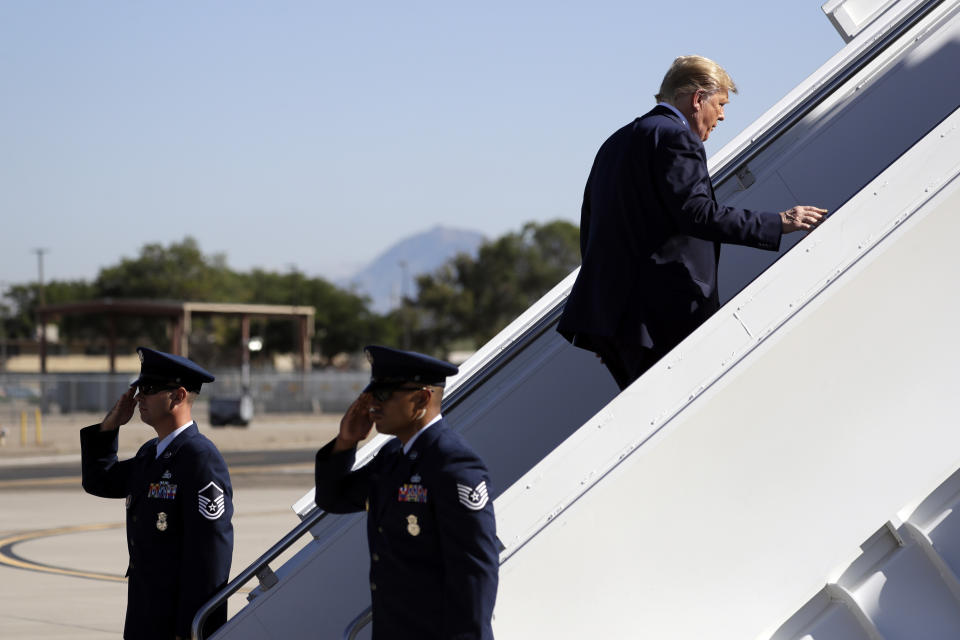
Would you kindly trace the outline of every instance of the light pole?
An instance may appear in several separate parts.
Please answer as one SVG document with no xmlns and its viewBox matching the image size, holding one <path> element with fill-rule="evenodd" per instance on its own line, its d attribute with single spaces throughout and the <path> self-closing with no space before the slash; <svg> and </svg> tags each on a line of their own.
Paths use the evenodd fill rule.
<svg viewBox="0 0 960 640">
<path fill-rule="evenodd" d="M 44 284 L 43 255 L 49 251 L 49 249 L 43 248 L 36 248 L 32 251 L 37 254 L 38 262 L 39 301 L 41 306 L 45 304 Z"/>
<path fill-rule="evenodd" d="M 47 402 L 45 384 L 45 376 L 47 371 L 46 354 L 47 349 L 46 340 L 45 314 L 39 311 L 45 306 L 45 296 L 43 266 L 43 255 L 49 251 L 45 248 L 34 248 L 33 252 L 37 254 L 38 262 L 38 308 L 37 315 L 40 332 L 39 337 L 40 379 L 40 400 L 41 412 L 47 414 Z"/>
</svg>

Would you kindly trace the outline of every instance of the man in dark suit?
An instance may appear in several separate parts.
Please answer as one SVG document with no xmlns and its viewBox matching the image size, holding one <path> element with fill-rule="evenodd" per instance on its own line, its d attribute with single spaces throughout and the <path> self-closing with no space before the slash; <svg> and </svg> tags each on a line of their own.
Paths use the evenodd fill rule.
<svg viewBox="0 0 960 640">
<path fill-rule="evenodd" d="M 123 638 L 169 640 L 190 637 L 191 622 L 199 608 L 227 583 L 233 550 L 232 489 L 227 466 L 215 445 L 199 432 L 190 410 L 203 383 L 213 382 L 214 376 L 187 358 L 139 347 L 141 374 L 100 424 L 81 429 L 82 487 L 89 493 L 104 498 L 125 498 L 129 562 L 127 573 L 129 591 Z M 119 427 L 129 421 L 138 406 L 141 420 L 155 429 L 158 437 L 142 445 L 134 458 L 117 461 Z M 206 637 L 227 620 L 225 604 L 210 616 L 204 629 Z"/>
<path fill-rule="evenodd" d="M 367 522 L 374 640 L 492 640 L 491 622 L 498 581 L 499 555 L 487 467 L 462 438 L 445 424 L 440 411 L 445 378 L 458 372 L 455 366 L 428 356 L 371 345 L 365 349 L 372 365 L 371 382 L 342 418 L 338 436 L 319 451 L 316 458 L 316 505 L 333 514 L 368 510 Z M 375 424 L 379 432 L 395 436 L 364 466 L 352 472 L 357 444 L 367 436 Z"/>
<path fill-rule="evenodd" d="M 777 251 L 783 233 L 812 229 L 820 223 L 827 210 L 801 205 L 780 213 L 753 211 L 718 205 L 709 176 L 703 144 L 724 114 L 730 91 L 737 92 L 731 77 L 717 63 L 697 55 L 677 58 L 663 79 L 655 108 L 614 133 L 599 149 L 585 188 L 580 227 L 582 264 L 557 330 L 575 345 L 596 352 L 623 390 L 718 309 L 717 272 L 720 244 L 724 242 Z"/>
</svg>

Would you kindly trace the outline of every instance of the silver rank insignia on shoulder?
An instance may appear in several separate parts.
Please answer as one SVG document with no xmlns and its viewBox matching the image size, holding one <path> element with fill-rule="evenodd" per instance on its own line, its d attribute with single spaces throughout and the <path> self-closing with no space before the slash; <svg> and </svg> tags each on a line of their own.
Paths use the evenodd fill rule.
<svg viewBox="0 0 960 640">
<path fill-rule="evenodd" d="M 126 495 L 125 504 L 125 508 L 129 510 L 132 500 L 132 495 L 127 494 L 129 495 L 127 497 Z"/>
<path fill-rule="evenodd" d="M 205 487 L 198 492 L 199 513 L 205 518 L 209 520 L 216 520 L 225 513 L 225 492 L 211 480 Z"/>
<path fill-rule="evenodd" d="M 485 481 L 481 481 L 475 488 L 457 483 L 458 499 L 464 506 L 473 511 L 479 511 L 488 503 L 488 493 Z"/>
<path fill-rule="evenodd" d="M 418 523 L 417 515 L 412 514 L 407 516 L 407 529 L 408 533 L 412 536 L 417 536 L 421 533 L 421 529 Z"/>
<path fill-rule="evenodd" d="M 168 527 L 167 518 L 167 514 L 164 512 L 159 512 L 157 521 L 156 526 L 159 531 L 165 531 Z"/>
</svg>

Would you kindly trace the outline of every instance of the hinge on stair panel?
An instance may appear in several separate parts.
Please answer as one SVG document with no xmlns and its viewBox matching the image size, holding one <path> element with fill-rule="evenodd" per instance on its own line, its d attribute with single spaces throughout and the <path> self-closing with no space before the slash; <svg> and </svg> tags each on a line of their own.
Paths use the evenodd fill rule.
<svg viewBox="0 0 960 640">
<path fill-rule="evenodd" d="M 745 190 L 756 183 L 756 178 L 749 169 L 748 165 L 744 165 L 735 172 L 735 176 L 739 186 L 737 190 L 741 191 Z"/>
<path fill-rule="evenodd" d="M 261 591 L 268 590 L 277 584 L 279 580 L 276 575 L 269 566 L 266 566 L 255 574 L 258 579 Z"/>
</svg>

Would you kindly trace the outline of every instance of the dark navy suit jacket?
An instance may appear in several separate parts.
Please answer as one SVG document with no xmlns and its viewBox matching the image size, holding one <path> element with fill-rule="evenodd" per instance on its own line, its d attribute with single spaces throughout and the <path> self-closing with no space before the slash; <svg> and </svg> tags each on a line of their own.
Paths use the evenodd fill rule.
<svg viewBox="0 0 960 640">
<path fill-rule="evenodd" d="M 368 464 L 351 472 L 356 450 L 332 453 L 333 441 L 320 450 L 316 459 L 316 505 L 332 513 L 354 512 L 369 508 L 367 521 L 374 639 L 398 640 L 493 640 L 491 622 L 498 582 L 499 557 L 489 476 L 484 464 L 459 435 L 448 428 L 441 419 L 419 435 L 405 456 L 398 438 L 387 443 Z"/>
<path fill-rule="evenodd" d="M 83 489 L 102 498 L 126 498 L 126 524 L 129 556 L 128 577 L 128 599 L 124 635 L 128 639 L 169 639 L 176 635 L 189 638 L 192 620 L 199 608 L 227 583 L 231 563 L 233 544 L 232 513 L 232 488 L 227 466 L 215 445 L 198 431 L 195 422 L 170 443 L 157 460 L 155 438 L 144 444 L 133 458 L 117 461 L 118 430 L 102 432 L 99 424 L 81 429 Z M 226 606 L 222 606 L 208 618 L 204 631 L 207 637 L 226 620 Z"/>
<path fill-rule="evenodd" d="M 715 199 L 702 142 L 672 110 L 659 105 L 616 132 L 600 147 L 587 182 L 582 208 L 580 234 L 582 265 L 557 329 L 569 340 L 592 336 L 612 338 L 621 344 L 650 348 L 662 356 L 718 309 L 717 270 L 721 242 L 778 250 L 782 230 L 779 214 L 720 206 Z"/>
</svg>

